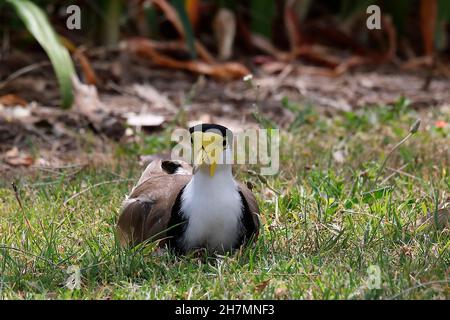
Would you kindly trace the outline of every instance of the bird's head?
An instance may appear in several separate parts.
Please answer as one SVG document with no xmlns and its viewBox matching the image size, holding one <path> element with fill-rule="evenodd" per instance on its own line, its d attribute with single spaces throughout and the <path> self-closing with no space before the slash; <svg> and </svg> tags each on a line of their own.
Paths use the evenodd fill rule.
<svg viewBox="0 0 450 320">
<path fill-rule="evenodd" d="M 225 164 L 230 160 L 231 154 L 232 142 L 233 138 L 230 130 L 223 126 L 215 124 L 200 124 L 190 128 L 191 140 L 194 159 L 194 174 L 199 169 L 204 168 L 208 168 L 211 178 L 215 174 L 217 166 Z"/>
</svg>

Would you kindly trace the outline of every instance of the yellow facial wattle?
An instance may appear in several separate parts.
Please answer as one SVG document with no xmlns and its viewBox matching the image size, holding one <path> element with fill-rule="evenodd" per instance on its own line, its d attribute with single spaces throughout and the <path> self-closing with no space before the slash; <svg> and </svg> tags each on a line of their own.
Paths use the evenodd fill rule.
<svg viewBox="0 0 450 320">
<path fill-rule="evenodd" d="M 197 165 L 203 165 L 201 164 L 209 165 L 209 172 L 211 177 L 214 176 L 217 165 L 220 161 L 220 158 L 223 152 L 223 136 L 216 133 L 210 132 L 193 132 L 192 136 L 194 152 L 194 164 Z"/>
</svg>

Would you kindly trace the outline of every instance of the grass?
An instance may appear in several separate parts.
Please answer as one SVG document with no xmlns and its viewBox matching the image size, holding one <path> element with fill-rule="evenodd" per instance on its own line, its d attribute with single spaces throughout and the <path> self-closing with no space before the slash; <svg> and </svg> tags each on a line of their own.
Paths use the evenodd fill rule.
<svg viewBox="0 0 450 320">
<path fill-rule="evenodd" d="M 136 157 L 141 151 L 156 152 L 168 147 L 158 138 L 147 138 L 133 145 L 117 146 L 110 164 L 102 167 L 90 166 L 74 174 L 64 169 L 49 173 L 41 171 L 27 177 L 17 177 L 19 203 L 8 181 L 0 181 L 0 298 L 8 299 L 235 299 L 449 299 L 450 241 L 449 229 L 432 222 L 421 226 L 417 221 L 428 213 L 434 214 L 450 197 L 448 128 L 435 128 L 434 120 L 450 121 L 449 114 L 438 110 L 419 115 L 402 101 L 393 106 L 374 107 L 329 118 L 319 114 L 313 109 L 285 101 L 296 118 L 295 126 L 282 131 L 281 156 L 282 170 L 277 176 L 262 178 L 248 173 L 245 168 L 237 168 L 237 176 L 253 183 L 262 212 L 263 229 L 256 244 L 229 256 L 200 258 L 194 256 L 176 257 L 167 252 L 157 252 L 153 244 L 132 249 L 118 247 L 114 232 L 121 202 L 142 170 L 137 164 Z M 410 127 L 418 117 L 422 118 L 422 128 L 392 154 L 375 185 L 376 175 L 386 155 L 408 132 Z M 71 289 L 65 284 L 77 273 L 67 271 L 72 265 L 79 268 L 80 288 Z M 404 168 L 396 175 L 391 169 Z"/>
</svg>

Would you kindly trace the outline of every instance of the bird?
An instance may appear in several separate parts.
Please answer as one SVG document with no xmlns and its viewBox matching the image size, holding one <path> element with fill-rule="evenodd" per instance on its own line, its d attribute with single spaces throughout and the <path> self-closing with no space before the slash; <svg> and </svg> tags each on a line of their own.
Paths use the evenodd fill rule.
<svg viewBox="0 0 450 320">
<path fill-rule="evenodd" d="M 181 160 L 154 160 L 148 165 L 124 202 L 117 224 L 118 236 L 122 244 L 134 246 L 146 241 L 157 241 L 161 247 L 166 246 L 177 254 L 185 254 L 200 249 L 210 252 L 223 253 L 235 250 L 256 240 L 260 230 L 259 207 L 253 192 L 245 185 L 235 180 L 232 173 L 232 164 L 226 159 L 231 159 L 233 138 L 231 131 L 225 127 L 217 124 L 205 123 L 188 128 L 194 157 L 193 166 Z"/>
</svg>

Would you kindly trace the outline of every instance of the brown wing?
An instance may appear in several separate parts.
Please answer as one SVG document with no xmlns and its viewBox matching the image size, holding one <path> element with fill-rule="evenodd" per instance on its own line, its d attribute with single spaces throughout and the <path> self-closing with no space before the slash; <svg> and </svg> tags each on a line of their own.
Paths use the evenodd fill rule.
<svg viewBox="0 0 450 320">
<path fill-rule="evenodd" d="M 258 204 L 254 195 L 251 190 L 247 188 L 248 187 L 241 183 L 239 183 L 239 189 L 248 204 L 249 210 L 252 216 L 252 220 L 256 231 L 255 234 L 254 239 L 256 239 L 259 233 L 260 224 L 259 215 L 260 213 Z"/>
<path fill-rule="evenodd" d="M 118 222 L 117 228 L 119 239 L 122 244 L 131 244 L 135 245 L 148 239 L 152 241 L 165 238 L 167 226 L 170 219 L 172 207 L 178 194 L 183 187 L 188 183 L 192 176 L 191 174 L 174 174 L 179 167 L 186 169 L 186 173 L 190 172 L 187 164 L 177 162 L 157 160 L 149 164 L 139 180 L 137 185 L 133 188 L 128 198 L 125 202 L 120 216 Z"/>
</svg>

